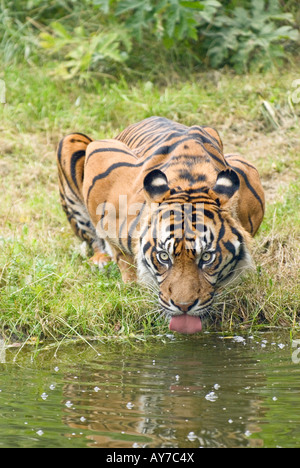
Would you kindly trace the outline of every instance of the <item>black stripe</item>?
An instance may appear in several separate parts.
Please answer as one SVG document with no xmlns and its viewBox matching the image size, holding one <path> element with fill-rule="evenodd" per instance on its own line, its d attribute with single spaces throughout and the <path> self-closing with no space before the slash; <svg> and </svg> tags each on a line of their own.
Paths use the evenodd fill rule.
<svg viewBox="0 0 300 468">
<path fill-rule="evenodd" d="M 216 130 L 211 127 L 207 126 L 201 126 L 202 132 L 203 130 L 208 137 L 210 139 L 214 142 L 215 142 L 218 148 L 219 149 L 220 149 L 220 145 L 219 141 L 208 132 L 207 133 L 206 128 L 208 128 L 214 130 L 217 134 L 218 132 Z"/>
<path fill-rule="evenodd" d="M 169 302 L 166 302 L 160 293 L 159 297 L 160 301 L 164 304 L 165 304 L 167 309 L 171 310 L 170 307 L 170 306 Z"/>
<path fill-rule="evenodd" d="M 136 227 L 142 216 L 146 204 L 144 203 L 139 213 L 136 217 L 132 222 L 130 227 L 128 231 L 128 240 L 127 240 L 129 252 L 132 253 L 132 248 L 131 250 L 132 244 L 132 236 Z"/>
<path fill-rule="evenodd" d="M 65 185 L 67 185 L 69 189 L 77 200 L 80 202 L 82 202 L 80 199 L 80 197 L 74 191 L 65 175 L 63 168 L 60 165 L 60 170 L 62 174 L 62 178 L 60 172 L 59 173 L 59 180 L 64 193 L 64 197 L 66 196 L 65 193 Z"/>
<path fill-rule="evenodd" d="M 231 253 L 234 258 L 236 254 L 235 246 L 233 245 L 231 241 L 223 241 L 223 244 L 226 249 Z"/>
<path fill-rule="evenodd" d="M 89 140 L 89 142 L 92 142 L 93 140 L 91 138 L 84 134 L 82 133 L 76 132 L 72 134 L 70 134 L 67 136 L 74 135 L 74 136 L 78 135 L 82 136 Z M 69 140 L 72 142 L 70 143 L 79 142 L 86 144 L 87 146 L 88 144 L 88 143 L 84 141 L 80 140 L 78 140 L 74 138 L 74 139 Z"/>
<path fill-rule="evenodd" d="M 245 161 L 241 160 L 236 157 L 235 158 L 233 154 L 232 156 L 230 155 L 226 155 L 226 159 L 229 158 L 233 160 L 234 161 L 240 162 L 240 163 L 249 167 L 256 170 L 256 172 L 258 172 L 256 168 L 256 167 L 249 163 Z"/>
<path fill-rule="evenodd" d="M 129 139 L 126 139 L 126 144 L 128 144 L 128 146 L 134 145 L 137 140 L 141 137 L 144 137 L 143 140 L 150 136 L 150 137 L 153 136 L 157 137 L 160 135 L 155 135 L 152 131 L 159 129 L 161 125 L 157 122 L 149 122 L 149 123 L 142 125 L 140 129 L 134 129 L 135 131 L 130 135 Z M 140 140 L 139 145 L 139 147 L 142 143 Z"/>
<path fill-rule="evenodd" d="M 209 137 L 207 132 L 204 133 L 203 129 L 199 127 L 198 134 L 198 136 L 203 144 L 209 144 L 215 148 L 219 153 L 221 151 L 220 146 L 216 139 L 215 139 L 209 135 Z M 193 135 L 194 135 L 193 131 L 188 134 Z M 195 135 L 197 136 L 197 132 Z"/>
<path fill-rule="evenodd" d="M 76 166 L 78 161 L 84 157 L 86 153 L 85 150 L 81 150 L 74 152 L 71 157 L 70 167 L 71 171 L 71 176 L 73 181 L 76 186 L 77 189 L 79 190 L 76 177 Z"/>
<path fill-rule="evenodd" d="M 187 169 L 189 168 L 183 168 L 179 170 L 179 177 L 187 180 L 192 184 L 196 184 L 197 182 L 206 181 L 206 177 L 204 174 L 194 175 Z"/>
<path fill-rule="evenodd" d="M 134 158 L 134 159 L 138 159 L 137 158 L 132 152 L 128 151 L 128 152 L 123 149 L 120 149 L 115 147 L 112 147 L 108 148 L 99 148 L 93 151 L 89 154 L 87 158 L 86 163 L 89 161 L 90 157 L 94 155 L 95 154 L 103 152 L 113 152 L 122 153 L 130 156 Z"/>
<path fill-rule="evenodd" d="M 94 186 L 97 181 L 102 179 L 106 177 L 114 170 L 123 167 L 140 167 L 146 162 L 153 157 L 151 155 L 144 160 L 140 162 L 135 164 L 126 162 L 121 162 L 113 164 L 108 168 L 105 172 L 101 173 L 94 177 L 92 184 L 89 189 L 87 196 L 87 205 L 89 199 L 90 193 Z"/>
<path fill-rule="evenodd" d="M 173 151 L 177 146 L 185 141 L 191 141 L 191 138 L 187 138 L 177 142 L 172 145 L 167 146 L 167 145 L 159 148 L 153 153 L 153 157 L 161 154 L 166 155 Z M 200 141 L 196 140 L 192 140 L 194 144 L 195 143 L 198 144 L 210 157 L 219 163 L 224 165 L 224 159 L 216 156 L 205 148 L 201 143 Z M 168 161 L 163 165 L 160 163 L 151 167 L 151 170 L 158 168 L 161 170 L 166 169 L 172 164 L 172 161 Z"/>
<path fill-rule="evenodd" d="M 151 247 L 151 243 L 149 241 L 144 245 L 143 249 L 143 253 L 145 256 L 145 254 Z"/>
<path fill-rule="evenodd" d="M 64 139 L 63 139 L 59 142 L 58 151 L 57 149 L 57 154 L 59 162 L 60 164 L 61 162 L 62 150 Z"/>
<path fill-rule="evenodd" d="M 263 203 L 261 199 L 255 190 L 250 183 L 247 176 L 246 175 L 242 170 L 234 166 L 229 164 L 229 166 L 242 176 L 248 189 L 249 189 L 260 204 L 262 209 L 263 212 L 264 210 Z"/>
<path fill-rule="evenodd" d="M 68 135 L 67 134 L 64 138 L 63 137 L 59 143 L 58 149 L 57 152 L 59 162 L 61 162 L 62 149 L 64 141 L 68 136 L 75 135 L 73 136 L 78 135 L 82 136 L 86 138 L 91 142 L 93 141 L 91 138 L 84 134 L 77 132 L 76 133 L 72 133 Z M 87 147 L 88 145 L 89 144 L 85 142 L 80 140 L 80 142 L 86 144 Z"/>
<path fill-rule="evenodd" d="M 215 225 L 214 217 L 214 213 L 211 212 L 211 211 L 204 209 L 204 215 L 210 219 L 212 219 L 214 222 Z"/>
<path fill-rule="evenodd" d="M 248 221 L 250 225 L 251 233 L 252 234 L 254 230 L 253 227 L 253 225 L 250 215 L 248 215 Z"/>
<path fill-rule="evenodd" d="M 147 153 L 154 148 L 160 143 L 163 142 L 165 143 L 177 137 L 180 138 L 183 136 L 183 133 L 174 132 L 174 130 L 170 135 L 170 131 L 166 132 L 161 132 L 156 135 L 151 133 L 148 135 L 153 138 L 151 142 L 149 142 L 149 146 L 145 150 Z M 147 138 L 146 136 L 143 140 L 143 142 L 148 139 Z M 189 139 L 193 141 L 191 138 Z M 142 142 L 140 142 L 141 146 Z"/>
</svg>

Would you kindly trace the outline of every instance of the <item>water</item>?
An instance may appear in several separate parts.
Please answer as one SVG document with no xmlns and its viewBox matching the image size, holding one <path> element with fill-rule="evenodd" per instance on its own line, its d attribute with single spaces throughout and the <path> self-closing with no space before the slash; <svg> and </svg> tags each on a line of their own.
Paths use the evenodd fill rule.
<svg viewBox="0 0 300 468">
<path fill-rule="evenodd" d="M 153 448 L 242 447 L 300 447 L 300 367 L 297 350 L 291 346 L 289 335 L 281 331 L 276 333 L 262 333 L 252 337 L 223 337 L 217 334 L 202 334 L 196 337 L 167 337 L 144 343 L 117 344 L 111 343 L 93 345 L 98 352 L 85 345 L 63 345 L 40 351 L 33 359 L 34 351 L 30 348 L 0 350 L 0 447 L 95 447 L 118 448 L 147 447 Z"/>
</svg>

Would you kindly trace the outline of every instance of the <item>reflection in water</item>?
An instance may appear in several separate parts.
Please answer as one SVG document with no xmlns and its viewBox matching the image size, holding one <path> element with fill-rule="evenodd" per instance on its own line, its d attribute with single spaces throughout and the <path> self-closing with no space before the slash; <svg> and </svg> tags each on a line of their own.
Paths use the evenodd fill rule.
<svg viewBox="0 0 300 468">
<path fill-rule="evenodd" d="M 228 425 L 227 436 L 233 445 L 235 438 L 239 444 L 246 442 L 243 417 L 248 420 L 251 413 L 251 400 L 244 395 L 239 399 L 240 392 L 249 385 L 246 375 L 241 379 L 239 368 L 235 370 L 234 362 L 224 358 L 216 348 L 207 348 L 195 343 L 193 349 L 186 343 L 171 343 L 172 351 L 166 347 L 162 347 L 154 354 L 152 348 L 149 355 L 125 357 L 107 362 L 103 365 L 93 362 L 89 366 L 82 368 L 78 378 L 78 382 L 89 382 L 89 389 L 72 383 L 65 385 L 64 392 L 65 398 L 74 402 L 75 412 L 69 407 L 65 421 L 74 428 L 74 415 L 82 410 L 82 414 L 86 421 L 80 427 L 94 431 L 93 441 L 101 446 L 109 445 L 109 438 L 113 446 L 118 439 L 121 447 L 131 446 L 134 440 L 138 445 L 165 446 L 193 446 L 201 444 L 203 446 L 228 444 L 219 428 Z M 204 398 L 208 395 L 215 395 L 215 400 Z M 257 381 L 262 380 L 258 374 Z M 136 435 L 144 436 L 136 439 Z"/>
<path fill-rule="evenodd" d="M 198 337 L 170 340 L 139 345 L 102 345 L 99 357 L 90 349 L 77 347 L 60 352 L 57 360 L 42 353 L 38 356 L 39 366 L 28 369 L 28 363 L 14 368 L 15 380 L 20 385 L 22 372 L 30 375 L 28 382 L 15 392 L 25 392 L 19 400 L 26 399 L 28 424 L 32 418 L 35 422 L 41 413 L 45 419 L 31 425 L 34 429 L 24 431 L 24 421 L 20 439 L 28 445 L 48 446 L 137 447 L 178 447 L 183 448 L 214 447 L 273 446 L 300 446 L 300 415 L 295 414 L 294 408 L 298 401 L 300 367 L 291 362 L 288 341 L 284 347 L 281 339 L 266 334 L 262 338 L 224 339 L 217 335 L 202 334 Z M 0 392 L 0 411 L 5 405 L 5 389 L 12 377 L 7 364 L 4 370 L 6 382 Z M 0 442 L 8 421 L 8 414 L 2 411 L 2 422 L 0 426 Z M 25 417 L 21 411 L 20 428 Z M 37 398 L 36 389 L 37 384 L 39 388 Z"/>
</svg>

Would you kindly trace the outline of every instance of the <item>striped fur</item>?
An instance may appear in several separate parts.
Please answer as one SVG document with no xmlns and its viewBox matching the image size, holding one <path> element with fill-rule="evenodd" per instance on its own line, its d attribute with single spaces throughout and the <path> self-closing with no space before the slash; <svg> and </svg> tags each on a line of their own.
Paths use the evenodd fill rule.
<svg viewBox="0 0 300 468">
<path fill-rule="evenodd" d="M 222 143 L 217 132 L 213 128 L 196 126 L 188 127 L 160 117 L 152 117 L 127 128 L 114 139 L 95 141 L 80 133 L 68 135 L 60 143 L 57 156 L 61 202 L 74 232 L 94 249 L 93 261 L 101 267 L 111 258 L 119 265 L 124 282 L 138 280 L 158 286 L 160 304 L 169 315 L 186 313 L 200 317 L 212 302 L 216 289 L 240 274 L 251 262 L 247 246 L 259 227 L 264 215 L 264 195 L 257 171 L 253 165 L 236 155 L 223 155 Z"/>
</svg>

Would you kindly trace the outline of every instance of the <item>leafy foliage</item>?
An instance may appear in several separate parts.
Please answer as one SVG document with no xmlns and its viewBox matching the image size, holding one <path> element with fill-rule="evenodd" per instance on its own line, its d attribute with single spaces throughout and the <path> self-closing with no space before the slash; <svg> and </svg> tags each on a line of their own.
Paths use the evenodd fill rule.
<svg viewBox="0 0 300 468">
<path fill-rule="evenodd" d="M 204 10 L 204 2 L 200 1 L 196 2 L 176 0 L 162 0 L 158 1 L 152 0 L 121 0 L 116 7 L 116 15 L 121 16 L 125 15 L 126 24 L 140 42 L 143 37 L 143 31 L 149 30 L 153 33 L 157 40 L 163 40 L 165 45 L 169 46 L 174 44 L 174 42 L 186 39 L 192 39 L 197 40 L 197 31 L 198 21 L 193 9 L 200 10 Z"/>
<path fill-rule="evenodd" d="M 248 66 L 253 66 L 266 68 L 270 66 L 275 59 L 284 57 L 284 49 L 280 41 L 287 40 L 296 41 L 298 38 L 298 31 L 289 25 L 283 25 L 277 26 L 278 21 L 291 23 L 293 19 L 291 14 L 281 12 L 277 1 L 270 2 L 266 8 L 264 0 L 252 0 L 251 5 L 249 9 L 238 7 L 234 9 L 231 16 L 220 15 L 216 17 L 210 28 L 204 30 L 204 34 L 207 38 L 204 44 L 208 56 L 213 67 L 218 67 L 228 62 L 235 67 L 237 71 L 242 72 L 247 70 Z"/>
<path fill-rule="evenodd" d="M 124 62 L 128 57 L 128 53 L 131 49 L 131 41 L 125 30 L 123 32 L 119 27 L 118 31 L 101 29 L 96 33 L 88 34 L 83 26 L 76 27 L 71 35 L 60 22 L 55 22 L 51 24 L 51 33 L 43 32 L 40 35 L 40 45 L 45 49 L 49 50 L 52 55 L 60 53 L 64 56 L 56 69 L 56 73 L 66 80 L 78 75 L 81 81 L 87 80 L 89 72 L 97 70 L 103 73 L 111 68 L 112 63 Z M 125 49 L 122 50 L 123 45 Z"/>
<path fill-rule="evenodd" d="M 152 59 L 147 62 L 148 67 L 154 66 L 164 55 L 173 54 L 173 60 L 184 66 L 189 62 L 218 68 L 228 65 L 240 73 L 253 68 L 258 69 L 268 68 L 275 62 L 285 57 L 285 45 L 299 41 L 299 33 L 292 13 L 282 9 L 278 0 L 228 0 L 220 2 L 216 0 L 53 0 L 49 3 L 44 0 L 32 0 L 28 2 L 20 0 L 6 2 L 2 1 L 0 15 L 0 52 L 4 61 L 8 62 L 14 60 L 22 53 L 26 60 L 39 59 L 49 55 L 60 63 L 55 65 L 55 73 L 64 78 L 78 77 L 85 82 L 94 74 L 114 74 L 118 68 L 139 68 L 144 71 L 146 55 Z M 289 1 L 291 11 L 296 12 L 294 2 Z"/>
</svg>

